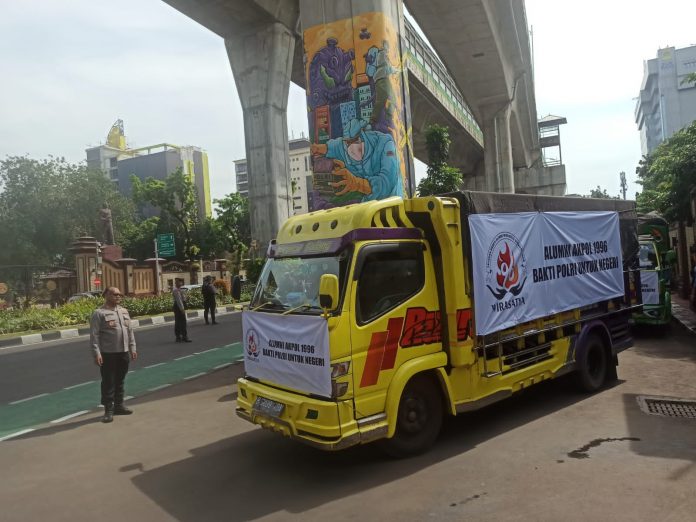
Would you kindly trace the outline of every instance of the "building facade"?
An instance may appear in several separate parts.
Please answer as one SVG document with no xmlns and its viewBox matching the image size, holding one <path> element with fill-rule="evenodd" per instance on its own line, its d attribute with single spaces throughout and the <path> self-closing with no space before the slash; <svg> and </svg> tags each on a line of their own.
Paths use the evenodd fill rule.
<svg viewBox="0 0 696 522">
<path fill-rule="evenodd" d="M 235 172 L 236 192 L 237 192 L 246 197 L 248 197 L 248 166 L 246 158 L 234 161 L 235 167 Z"/>
<path fill-rule="evenodd" d="M 289 140 L 289 171 L 292 202 L 292 214 L 295 215 L 307 213 L 309 210 L 309 196 L 312 186 L 312 171 L 310 147 L 310 143 L 308 139 L 304 138 Z"/>
<path fill-rule="evenodd" d="M 310 206 L 310 197 L 312 190 L 312 179 L 310 143 L 307 138 L 289 139 L 288 151 L 289 155 L 289 187 L 291 191 L 290 198 L 292 202 L 291 213 L 295 215 L 307 213 Z M 248 189 L 249 173 L 246 159 L 235 160 L 236 191 L 248 198 Z"/>
<path fill-rule="evenodd" d="M 680 49 L 669 47 L 658 50 L 657 57 L 644 63 L 644 75 L 635 110 L 635 120 L 640 133 L 642 155 L 651 154 L 658 145 L 680 130 L 690 125 L 696 118 L 696 82 L 684 82 L 687 75 L 696 72 L 696 45 Z"/>
<path fill-rule="evenodd" d="M 106 144 L 86 149 L 87 167 L 102 170 L 115 184 L 122 194 L 131 196 L 131 174 L 142 180 L 151 177 L 158 180 L 163 180 L 169 175 L 180 168 L 196 187 L 199 219 L 203 220 L 212 215 L 208 161 L 207 153 L 198 147 L 173 145 L 165 143 L 132 149 L 127 147 L 122 121 L 118 120 L 112 127 L 108 135 Z M 142 210 L 146 217 L 156 215 L 157 211 L 151 207 L 146 207 Z"/>
</svg>

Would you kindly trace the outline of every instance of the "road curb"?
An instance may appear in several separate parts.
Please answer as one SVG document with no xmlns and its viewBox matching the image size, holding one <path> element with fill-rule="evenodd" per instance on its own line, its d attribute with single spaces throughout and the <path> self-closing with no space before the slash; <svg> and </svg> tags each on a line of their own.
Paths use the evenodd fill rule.
<svg viewBox="0 0 696 522">
<path fill-rule="evenodd" d="M 0 340 L 0 349 L 31 345 L 52 340 L 76 338 L 88 335 L 90 331 L 89 327 L 83 327 L 81 328 L 72 328 L 61 330 L 54 330 L 40 333 L 19 335 L 15 337 Z M 136 319 L 132 320 L 135 330 L 147 326 L 167 324 L 174 321 L 173 315 L 162 315 L 141 319 Z M 222 315 L 243 310 L 243 305 L 230 305 L 217 308 L 216 314 Z M 187 317 L 194 319 L 203 317 L 203 310 L 187 311 Z"/>
<path fill-rule="evenodd" d="M 672 302 L 672 317 L 693 333 L 696 334 L 696 315 L 687 308 L 684 307 L 679 304 Z"/>
</svg>

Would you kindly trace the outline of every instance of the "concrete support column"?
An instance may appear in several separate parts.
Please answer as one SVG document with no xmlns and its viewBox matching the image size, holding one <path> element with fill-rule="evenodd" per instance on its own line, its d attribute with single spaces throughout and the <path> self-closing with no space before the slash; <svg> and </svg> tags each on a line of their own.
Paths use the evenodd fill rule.
<svg viewBox="0 0 696 522">
<path fill-rule="evenodd" d="M 300 18 L 304 44 L 309 133 L 314 158 L 311 203 L 312 210 L 386 198 L 392 196 L 408 197 L 414 190 L 415 176 L 413 166 L 407 77 L 401 50 L 403 21 L 402 0 L 300 0 Z"/>
<path fill-rule="evenodd" d="M 487 190 L 494 192 L 504 192 L 511 193 L 515 192 L 510 123 L 510 116 L 511 112 L 510 105 L 506 103 L 503 107 L 497 106 L 493 108 L 484 108 L 483 115 L 484 155 L 486 172 L 488 181 Z"/>
<path fill-rule="evenodd" d="M 258 243 L 263 252 L 271 239 L 275 238 L 281 225 L 291 214 L 291 202 L 289 178 L 287 124 L 287 105 L 295 42 L 295 36 L 281 23 L 270 23 L 264 26 L 250 28 L 248 32 L 225 40 L 228 55 L 243 110 L 249 193 L 252 236 Z"/>
</svg>

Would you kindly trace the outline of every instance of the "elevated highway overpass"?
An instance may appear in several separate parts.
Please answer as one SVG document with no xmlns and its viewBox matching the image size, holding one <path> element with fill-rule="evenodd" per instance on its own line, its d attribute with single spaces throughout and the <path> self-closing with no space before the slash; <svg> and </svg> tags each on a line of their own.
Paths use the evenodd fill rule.
<svg viewBox="0 0 696 522">
<path fill-rule="evenodd" d="M 245 131 L 250 177 L 250 195 L 253 200 L 252 221 L 255 236 L 264 243 L 274 236 L 278 226 L 291 212 L 288 184 L 286 107 L 290 80 L 304 88 L 306 80 L 302 34 L 302 13 L 353 10 L 397 9 L 399 13 L 402 59 L 408 70 L 413 151 L 415 158 L 427 161 L 423 129 L 435 122 L 448 126 L 452 135 L 451 162 L 465 174 L 465 188 L 506 192 L 524 191 L 526 178 L 539 164 L 539 145 L 530 48 L 523 2 L 516 0 L 406 0 L 405 4 L 436 51 L 436 55 L 403 16 L 401 4 L 392 0 L 351 0 L 348 7 L 321 0 L 163 0 L 175 8 L 224 38 L 245 116 Z"/>
</svg>

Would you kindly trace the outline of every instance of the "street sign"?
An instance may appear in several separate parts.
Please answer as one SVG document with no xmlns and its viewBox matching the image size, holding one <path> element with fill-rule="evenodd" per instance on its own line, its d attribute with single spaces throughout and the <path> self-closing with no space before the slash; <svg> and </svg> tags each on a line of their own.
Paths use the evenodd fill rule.
<svg viewBox="0 0 696 522">
<path fill-rule="evenodd" d="M 157 239 L 157 243 L 158 255 L 162 257 L 171 257 L 175 255 L 175 249 L 174 234 L 168 233 L 170 234 L 158 234 Z"/>
</svg>

